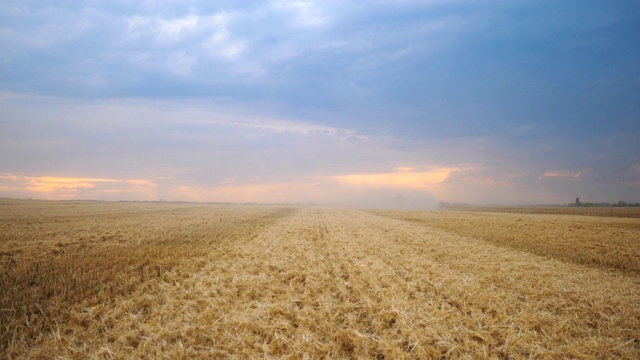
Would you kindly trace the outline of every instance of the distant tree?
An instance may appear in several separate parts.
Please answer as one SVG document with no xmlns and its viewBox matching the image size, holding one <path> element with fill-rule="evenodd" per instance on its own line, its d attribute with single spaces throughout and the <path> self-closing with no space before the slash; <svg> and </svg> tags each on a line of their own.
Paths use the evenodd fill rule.
<svg viewBox="0 0 640 360">
<path fill-rule="evenodd" d="M 627 204 L 627 202 L 621 200 L 620 202 L 619 200 L 617 204 L 620 206 L 626 206 Z"/>
<path fill-rule="evenodd" d="M 575 201 L 575 205 L 578 206 L 581 204 L 580 201 L 579 197 L 577 197 Z"/>
</svg>

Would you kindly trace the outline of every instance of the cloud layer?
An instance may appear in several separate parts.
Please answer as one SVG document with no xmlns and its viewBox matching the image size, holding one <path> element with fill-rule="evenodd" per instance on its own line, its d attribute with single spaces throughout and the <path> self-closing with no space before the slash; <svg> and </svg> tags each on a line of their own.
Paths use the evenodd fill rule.
<svg viewBox="0 0 640 360">
<path fill-rule="evenodd" d="M 640 121 L 638 62 L 640 55 L 640 5 L 633 1 L 582 1 L 505 3 L 501 1 L 416 1 L 374 2 L 277 0 L 233 2 L 63 2 L 52 4 L 5 1 L 0 7 L 0 166 L 0 196 L 59 198 L 340 203 L 353 206 L 430 207 L 438 201 L 510 204 L 519 203 L 567 203 L 579 196 L 586 201 L 640 201 Z"/>
</svg>

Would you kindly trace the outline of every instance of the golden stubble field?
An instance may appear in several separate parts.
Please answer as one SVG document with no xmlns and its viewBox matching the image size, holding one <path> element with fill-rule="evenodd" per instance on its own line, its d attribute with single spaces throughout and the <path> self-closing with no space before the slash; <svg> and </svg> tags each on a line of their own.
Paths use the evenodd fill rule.
<svg viewBox="0 0 640 360">
<path fill-rule="evenodd" d="M 640 220 L 573 216 L 463 212 L 379 211 L 293 207 L 19 201 L 1 200 L 0 205 L 0 342 L 2 357 L 11 358 L 177 358 L 417 358 L 640 358 Z"/>
</svg>

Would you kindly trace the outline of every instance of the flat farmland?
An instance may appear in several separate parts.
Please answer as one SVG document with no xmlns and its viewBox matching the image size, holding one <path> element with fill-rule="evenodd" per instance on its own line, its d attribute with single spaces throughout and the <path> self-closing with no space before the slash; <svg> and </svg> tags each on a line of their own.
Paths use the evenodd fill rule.
<svg viewBox="0 0 640 360">
<path fill-rule="evenodd" d="M 11 358 L 177 358 L 418 358 L 640 358 L 640 220 L 564 215 L 477 213 L 473 212 L 379 211 L 302 207 L 21 201 L 1 200 L 0 205 L 0 342 L 2 357 Z"/>
<path fill-rule="evenodd" d="M 445 206 L 442 210 L 449 210 L 473 212 L 488 212 L 511 213 L 534 214 L 582 215 L 587 216 L 613 217 L 632 218 L 640 218 L 640 207 L 636 206 L 545 206 L 525 206 L 521 207 L 509 206 L 464 206 Z"/>
</svg>

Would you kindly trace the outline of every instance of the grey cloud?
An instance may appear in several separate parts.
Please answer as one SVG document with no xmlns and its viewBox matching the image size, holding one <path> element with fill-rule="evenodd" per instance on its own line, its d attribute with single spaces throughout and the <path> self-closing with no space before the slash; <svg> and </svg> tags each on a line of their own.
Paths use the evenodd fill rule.
<svg viewBox="0 0 640 360">
<path fill-rule="evenodd" d="M 639 53 L 637 30 L 638 3 L 583 1 L 519 3 L 506 5 L 504 1 L 351 1 L 300 1 L 74 2 L 40 3 L 8 0 L 0 4 L 0 92 L 11 93 L 0 109 L 0 152 L 0 171 L 91 173 L 127 177 L 142 173 L 160 177 L 183 176 L 186 181 L 218 183 L 228 177 L 271 180 L 362 172 L 383 174 L 399 166 L 457 166 L 469 170 L 452 175 L 447 186 L 480 195 L 485 193 L 504 200 L 524 194 L 546 199 L 564 198 L 573 188 L 602 197 L 627 195 L 633 197 L 635 178 L 628 170 L 640 162 L 636 64 Z M 540 178 L 545 172 L 584 173 L 579 179 L 561 176 Z M 491 182 L 505 185 L 504 191 L 486 188 Z M 16 92 L 28 96 L 17 100 Z"/>
<path fill-rule="evenodd" d="M 295 176 L 314 176 L 351 171 L 363 165 L 365 169 L 373 165 L 389 164 L 391 156 L 382 143 L 348 129 L 332 128 L 298 120 L 277 120 L 253 113 L 225 107 L 219 108 L 203 103 L 186 105 L 180 102 L 139 101 L 119 102 L 77 101 L 50 98 L 10 99 L 2 100 L 4 115 L 11 120 L 0 123 L 3 153 L 12 155 L 0 159 L 0 167 L 29 174 L 46 172 L 69 173 L 75 176 L 87 176 L 94 174 L 132 177 L 185 175 L 192 181 L 216 183 L 228 177 L 279 179 Z"/>
</svg>

